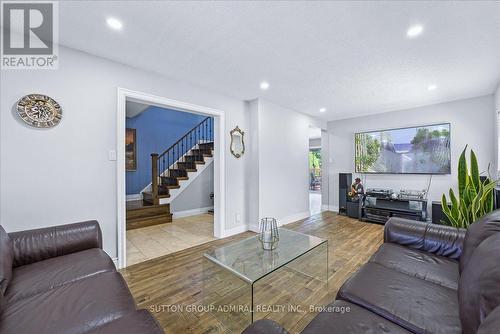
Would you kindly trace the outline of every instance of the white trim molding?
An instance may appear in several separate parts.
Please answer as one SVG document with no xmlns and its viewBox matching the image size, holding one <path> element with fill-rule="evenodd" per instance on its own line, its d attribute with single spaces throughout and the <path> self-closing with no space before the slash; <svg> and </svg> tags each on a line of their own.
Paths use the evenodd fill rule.
<svg viewBox="0 0 500 334">
<path fill-rule="evenodd" d="M 290 215 L 282 218 L 276 219 L 277 220 L 277 224 L 279 227 L 291 223 L 304 219 L 309 218 L 311 215 L 309 210 Z M 255 232 L 259 232 L 259 225 L 257 224 L 251 224 L 253 225 L 248 225 L 248 230 L 251 231 Z"/>
<path fill-rule="evenodd" d="M 225 230 L 224 235 L 223 237 L 227 237 L 245 232 L 249 230 L 247 225 L 243 224 L 244 225 L 239 225 L 235 227 Z"/>
<path fill-rule="evenodd" d="M 129 194 L 131 195 L 126 195 L 126 201 L 131 201 L 142 200 L 142 194 Z"/>
<path fill-rule="evenodd" d="M 174 219 L 177 218 L 187 217 L 197 215 L 204 214 L 208 212 L 209 210 L 215 208 L 212 206 L 208 207 L 206 207 L 193 209 L 180 211 L 174 212 L 172 212 L 172 216 Z"/>
<path fill-rule="evenodd" d="M 310 217 L 310 211 L 308 210 L 309 211 L 305 211 L 294 214 L 278 219 L 278 226 L 282 226 L 291 223 Z"/>
<path fill-rule="evenodd" d="M 225 113 L 219 110 L 175 100 L 119 87 L 117 89 L 117 139 L 116 144 L 117 160 L 116 164 L 117 172 L 117 183 L 116 187 L 117 195 L 117 219 L 118 247 L 117 251 L 118 257 L 118 267 L 123 269 L 126 265 L 126 199 L 125 186 L 126 182 L 125 161 L 125 138 L 126 116 L 126 101 L 132 101 L 167 108 L 210 116 L 214 118 L 214 192 L 216 195 L 214 199 L 214 236 L 220 238 L 224 236 L 225 232 L 225 203 L 226 199 L 225 186 Z"/>
</svg>

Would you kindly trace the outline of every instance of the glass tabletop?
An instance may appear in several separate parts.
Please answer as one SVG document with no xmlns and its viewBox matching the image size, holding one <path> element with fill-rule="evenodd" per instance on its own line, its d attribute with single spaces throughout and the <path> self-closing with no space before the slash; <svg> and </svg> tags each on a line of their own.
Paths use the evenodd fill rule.
<svg viewBox="0 0 500 334">
<path fill-rule="evenodd" d="M 279 240 L 276 249 L 272 250 L 264 250 L 258 238 L 258 235 L 215 249 L 204 254 L 205 258 L 229 270 L 234 274 L 249 283 L 253 283 L 261 278 L 292 261 L 302 255 L 322 244 L 327 242 L 327 240 L 297 232 L 279 228 Z"/>
</svg>

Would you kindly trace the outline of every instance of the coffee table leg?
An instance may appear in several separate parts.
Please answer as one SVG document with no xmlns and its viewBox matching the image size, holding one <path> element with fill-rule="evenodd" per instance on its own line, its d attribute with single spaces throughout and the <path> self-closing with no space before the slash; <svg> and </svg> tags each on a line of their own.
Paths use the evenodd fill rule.
<svg viewBox="0 0 500 334">
<path fill-rule="evenodd" d="M 250 324 L 253 322 L 253 285 L 241 279 L 226 269 L 211 261 L 203 258 L 203 288 L 202 295 L 204 308 L 221 323 L 228 333 L 239 333 Z"/>
</svg>

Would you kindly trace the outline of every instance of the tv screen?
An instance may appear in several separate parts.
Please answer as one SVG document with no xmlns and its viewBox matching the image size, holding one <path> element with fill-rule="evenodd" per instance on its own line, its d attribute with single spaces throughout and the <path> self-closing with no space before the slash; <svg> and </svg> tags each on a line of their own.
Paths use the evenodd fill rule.
<svg viewBox="0 0 500 334">
<path fill-rule="evenodd" d="M 358 133 L 355 134 L 355 172 L 360 173 L 416 174 L 451 174 L 450 133 L 450 123 L 441 124 Z"/>
</svg>

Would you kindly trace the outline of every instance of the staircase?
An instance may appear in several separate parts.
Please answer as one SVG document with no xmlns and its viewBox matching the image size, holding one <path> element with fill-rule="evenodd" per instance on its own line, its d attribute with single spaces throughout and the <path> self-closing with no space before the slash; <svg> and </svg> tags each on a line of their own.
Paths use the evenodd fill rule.
<svg viewBox="0 0 500 334">
<path fill-rule="evenodd" d="M 161 154 L 153 153 L 151 155 L 152 181 L 150 186 L 145 188 L 149 189 L 142 192 L 142 200 L 127 202 L 127 229 L 131 229 L 172 222 L 172 215 L 170 212 L 170 203 L 165 203 L 171 196 L 171 191 L 181 188 L 182 182 L 189 180 L 190 174 L 197 172 L 200 166 L 212 161 L 214 147 L 213 118 L 207 117 L 162 153 Z"/>
</svg>

